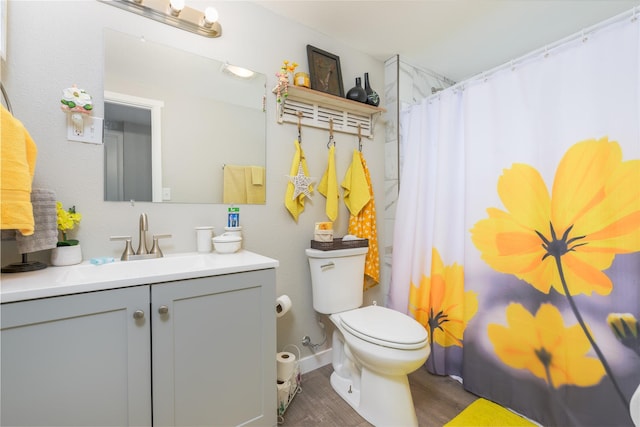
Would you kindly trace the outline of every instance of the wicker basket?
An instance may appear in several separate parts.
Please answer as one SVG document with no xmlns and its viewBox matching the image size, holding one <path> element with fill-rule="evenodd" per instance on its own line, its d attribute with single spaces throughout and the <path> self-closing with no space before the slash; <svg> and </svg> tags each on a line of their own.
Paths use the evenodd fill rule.
<svg viewBox="0 0 640 427">
<path fill-rule="evenodd" d="M 346 240 L 341 239 L 343 238 L 336 238 L 331 241 L 326 242 L 311 240 L 311 248 L 325 251 L 345 249 L 363 247 L 368 247 L 368 239 Z"/>
</svg>

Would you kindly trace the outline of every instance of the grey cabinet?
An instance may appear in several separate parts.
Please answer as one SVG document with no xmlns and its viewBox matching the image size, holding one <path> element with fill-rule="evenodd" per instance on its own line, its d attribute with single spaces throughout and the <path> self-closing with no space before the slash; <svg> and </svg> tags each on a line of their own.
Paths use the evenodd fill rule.
<svg viewBox="0 0 640 427">
<path fill-rule="evenodd" d="M 131 425 L 142 426 L 151 424 L 151 398 L 149 387 L 151 378 L 150 351 L 150 324 L 147 314 L 149 306 L 149 287 L 129 288 L 4 304 L 1 308 L 0 358 L 1 380 L 1 403 L 0 424 L 6 426 L 120 426 Z"/>
<path fill-rule="evenodd" d="M 4 304 L 1 311 L 1 425 L 58 426 L 146 426 L 178 426 L 276 425 L 275 302 L 275 269 L 262 270 Z"/>
<path fill-rule="evenodd" d="M 266 270 L 165 283 L 152 286 L 152 315 L 153 417 L 155 426 L 223 426 L 250 425 L 273 426 L 277 424 L 276 370 L 275 303 L 275 270 Z"/>
</svg>

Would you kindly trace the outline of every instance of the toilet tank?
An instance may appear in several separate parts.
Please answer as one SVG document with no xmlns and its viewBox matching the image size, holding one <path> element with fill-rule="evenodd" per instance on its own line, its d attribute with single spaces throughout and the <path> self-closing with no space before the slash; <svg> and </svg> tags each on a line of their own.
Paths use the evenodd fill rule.
<svg viewBox="0 0 640 427">
<path fill-rule="evenodd" d="M 308 257 L 311 275 L 313 306 L 315 311 L 325 314 L 331 314 L 353 309 L 360 307 L 363 302 L 363 286 L 365 259 L 368 247 L 326 251 L 311 249 L 305 249 Z"/>
</svg>

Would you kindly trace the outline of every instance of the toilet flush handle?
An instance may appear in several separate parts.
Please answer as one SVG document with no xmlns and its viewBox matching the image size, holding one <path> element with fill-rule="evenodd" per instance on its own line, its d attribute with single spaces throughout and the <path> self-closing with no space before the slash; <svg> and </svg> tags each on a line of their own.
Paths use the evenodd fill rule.
<svg viewBox="0 0 640 427">
<path fill-rule="evenodd" d="M 335 263 L 332 261 L 328 263 L 320 266 L 321 269 L 323 270 L 327 268 L 334 267 L 335 267 Z"/>
</svg>

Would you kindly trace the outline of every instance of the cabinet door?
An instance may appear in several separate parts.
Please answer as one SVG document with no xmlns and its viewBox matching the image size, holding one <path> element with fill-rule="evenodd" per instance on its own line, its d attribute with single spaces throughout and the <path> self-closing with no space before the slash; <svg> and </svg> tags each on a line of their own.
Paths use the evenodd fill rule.
<svg viewBox="0 0 640 427">
<path fill-rule="evenodd" d="M 142 426 L 151 424 L 150 375 L 150 323 L 146 315 L 149 307 L 149 286 L 131 288 L 4 304 L 1 308 L 1 424 L 8 426 Z M 137 310 L 144 311 L 145 317 L 135 320 L 133 313 Z"/>
<path fill-rule="evenodd" d="M 154 426 L 197 426 L 276 425 L 277 403 L 276 393 L 275 292 L 275 270 L 268 270 L 219 276 L 161 284 L 152 286 L 152 309 L 153 315 L 152 340 L 153 398 Z"/>
</svg>

